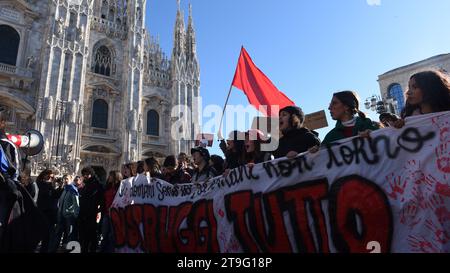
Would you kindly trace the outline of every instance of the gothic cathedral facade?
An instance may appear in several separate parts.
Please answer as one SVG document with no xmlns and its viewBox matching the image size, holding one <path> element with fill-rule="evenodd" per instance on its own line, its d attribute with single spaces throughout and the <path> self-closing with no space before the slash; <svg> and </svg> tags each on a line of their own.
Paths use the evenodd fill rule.
<svg viewBox="0 0 450 273">
<path fill-rule="evenodd" d="M 120 170 L 121 163 L 132 162 L 148 157 L 162 158 L 169 154 L 188 153 L 193 144 L 194 134 L 198 129 L 199 119 L 198 107 L 200 82 L 199 65 L 196 50 L 196 38 L 190 6 L 187 29 L 179 0 L 174 32 L 173 50 L 170 59 L 163 53 L 157 41 L 145 28 L 146 0 L 1 0 L 0 5 L 0 104 L 9 110 L 8 133 L 23 133 L 28 129 L 36 129 L 44 135 L 45 143 L 43 151 L 32 158 L 32 171 L 35 175 L 45 168 L 56 168 L 62 173 L 78 173 L 83 166 L 92 166 L 99 176 L 103 179 L 110 170 Z M 182 133 L 181 137 L 173 138 L 173 128 Z"/>
</svg>

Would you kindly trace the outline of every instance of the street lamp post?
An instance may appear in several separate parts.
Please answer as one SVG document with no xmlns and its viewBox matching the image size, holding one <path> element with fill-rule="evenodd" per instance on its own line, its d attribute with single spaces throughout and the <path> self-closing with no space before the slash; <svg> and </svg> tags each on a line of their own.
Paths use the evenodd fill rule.
<svg viewBox="0 0 450 273">
<path fill-rule="evenodd" d="M 386 112 L 390 112 L 396 114 L 397 110 L 397 101 L 393 98 L 389 98 L 385 100 L 380 97 L 381 96 L 375 95 L 370 96 L 372 97 L 367 98 L 364 104 L 366 109 L 371 109 L 369 110 L 375 111 L 379 114 L 385 113 Z"/>
</svg>

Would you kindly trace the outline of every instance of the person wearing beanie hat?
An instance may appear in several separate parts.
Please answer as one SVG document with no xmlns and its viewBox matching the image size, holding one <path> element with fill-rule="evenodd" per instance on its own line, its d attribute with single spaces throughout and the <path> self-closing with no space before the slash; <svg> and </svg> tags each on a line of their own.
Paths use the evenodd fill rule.
<svg viewBox="0 0 450 273">
<path fill-rule="evenodd" d="M 370 131 L 380 129 L 368 118 L 366 118 L 365 114 L 359 110 L 359 101 L 357 93 L 353 91 L 343 91 L 332 94 L 334 95 L 328 108 L 333 119 L 337 120 L 336 125 L 325 137 L 321 145 L 326 145 L 334 141 L 358 135 L 364 137 L 368 137 Z"/>
<path fill-rule="evenodd" d="M 315 146 L 320 145 L 320 141 L 314 132 L 303 126 L 305 116 L 301 108 L 297 106 L 289 106 L 282 108 L 279 112 L 279 127 L 281 135 L 278 147 L 273 153 L 276 158 L 285 157 L 292 158 L 298 155 L 298 153 L 302 153 Z"/>
<path fill-rule="evenodd" d="M 210 156 L 209 152 L 206 148 L 202 147 L 196 147 L 191 149 L 191 152 L 193 160 L 197 167 L 194 171 L 192 178 L 192 183 L 201 182 L 205 181 L 216 176 L 217 174 L 216 170 L 211 166 L 209 164 Z"/>
</svg>

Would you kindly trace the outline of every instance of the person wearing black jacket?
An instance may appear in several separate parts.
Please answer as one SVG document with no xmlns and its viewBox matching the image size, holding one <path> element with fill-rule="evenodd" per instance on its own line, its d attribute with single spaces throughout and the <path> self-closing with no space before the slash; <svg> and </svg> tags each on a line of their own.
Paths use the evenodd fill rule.
<svg viewBox="0 0 450 273">
<path fill-rule="evenodd" d="M 41 253 L 46 253 L 49 249 L 48 250 L 50 239 L 54 236 L 56 221 L 57 223 L 57 201 L 58 199 L 56 191 L 53 186 L 54 174 L 51 169 L 45 169 L 40 173 L 36 179 L 36 183 L 38 187 L 37 208 L 42 212 L 46 219 L 48 223 L 48 232 L 42 243 L 40 250 Z"/>
<path fill-rule="evenodd" d="M 233 169 L 245 164 L 245 133 L 235 130 L 230 132 L 228 139 L 226 141 L 222 139 L 219 145 L 220 148 L 224 154 L 225 158 L 225 162 L 224 169 Z"/>
<path fill-rule="evenodd" d="M 89 252 L 96 252 L 98 243 L 97 238 L 97 214 L 102 211 L 104 202 L 103 201 L 103 188 L 95 176 L 94 170 L 90 167 L 86 167 L 81 170 L 81 172 L 84 184 L 84 187 L 80 189 L 80 210 L 78 220 L 79 218 L 79 235 L 81 250 L 82 253 Z"/>
<path fill-rule="evenodd" d="M 315 146 L 320 145 L 320 141 L 317 136 L 316 133 L 303 126 L 305 116 L 301 108 L 296 106 L 287 106 L 279 111 L 279 127 L 282 135 L 279 141 L 279 147 L 273 152 L 274 158 L 286 157 L 291 158 L 295 157 L 298 153 L 302 153 Z"/>
<path fill-rule="evenodd" d="M 182 168 L 177 168 L 177 160 L 175 156 L 174 155 L 170 155 L 165 158 L 163 165 L 162 175 L 162 179 L 174 185 L 174 184 L 178 184 L 189 183 L 191 179 L 191 175 L 186 171 Z"/>
<path fill-rule="evenodd" d="M 18 181 L 19 170 L 18 151 L 17 147 L 10 141 L 7 138 L 5 130 L 6 126 L 6 109 L 0 107 L 0 253 L 11 252 L 34 252 L 41 240 L 46 236 L 47 230 L 47 223 L 45 218 L 37 208 L 35 203 L 28 192 Z"/>
</svg>

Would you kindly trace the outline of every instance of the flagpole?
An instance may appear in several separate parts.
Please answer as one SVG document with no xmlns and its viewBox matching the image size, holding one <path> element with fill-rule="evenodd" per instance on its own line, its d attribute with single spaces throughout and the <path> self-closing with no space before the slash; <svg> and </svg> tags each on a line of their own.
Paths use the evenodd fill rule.
<svg viewBox="0 0 450 273">
<path fill-rule="evenodd" d="M 226 108 L 231 92 L 233 86 L 231 83 L 229 90 L 225 103 L 222 114 L 219 125 L 218 138 L 219 141 L 223 139 L 223 137 L 221 133 L 221 131 L 222 127 L 221 129 L 224 113 L 225 115 Z"/>
<path fill-rule="evenodd" d="M 223 137 L 221 131 L 222 123 L 226 108 L 231 92 L 233 86 L 234 78 L 232 82 L 230 85 L 229 91 L 226 99 L 222 114 L 219 125 L 218 138 L 219 141 L 223 139 Z M 241 49 L 239 55 L 238 61 L 236 66 L 236 70 L 237 70 L 239 63 L 239 59 L 242 53 L 243 46 L 242 44 Z"/>
</svg>

